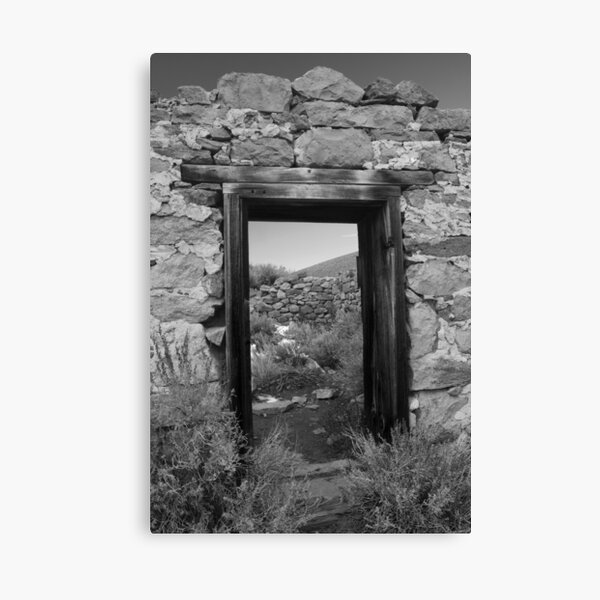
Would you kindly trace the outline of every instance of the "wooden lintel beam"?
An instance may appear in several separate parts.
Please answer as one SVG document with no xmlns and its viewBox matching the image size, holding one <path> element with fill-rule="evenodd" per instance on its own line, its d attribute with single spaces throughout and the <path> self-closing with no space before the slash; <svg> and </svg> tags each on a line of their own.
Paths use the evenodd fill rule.
<svg viewBox="0 0 600 600">
<path fill-rule="evenodd" d="M 182 163 L 181 168 L 182 181 L 190 183 L 285 183 L 375 185 L 394 185 L 398 186 L 419 185 L 428 185 L 434 183 L 433 173 L 429 171 L 358 170 L 342 169 L 263 167 L 200 165 Z"/>
</svg>

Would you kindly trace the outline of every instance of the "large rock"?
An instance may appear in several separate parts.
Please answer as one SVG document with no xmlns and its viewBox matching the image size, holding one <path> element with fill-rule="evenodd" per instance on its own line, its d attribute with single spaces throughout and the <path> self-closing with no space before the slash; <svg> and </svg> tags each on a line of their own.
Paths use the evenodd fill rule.
<svg viewBox="0 0 600 600">
<path fill-rule="evenodd" d="M 452 312 L 456 320 L 465 320 L 471 318 L 471 292 L 469 288 L 468 290 L 462 290 L 454 295 L 454 299 L 452 307 Z"/>
<path fill-rule="evenodd" d="M 439 109 L 424 107 L 419 112 L 417 120 L 421 125 L 421 130 L 447 131 L 451 130 L 460 131 L 470 131 L 471 125 L 470 119 L 471 115 L 470 109 Z"/>
<path fill-rule="evenodd" d="M 425 390 L 411 393 L 411 402 L 418 403 L 418 426 L 441 426 L 445 429 L 454 430 L 460 430 L 470 425 L 470 385 L 461 389 L 445 390 Z"/>
<path fill-rule="evenodd" d="M 470 380 L 470 364 L 468 360 L 453 355 L 441 353 L 431 353 L 409 362 L 413 373 L 413 379 L 411 389 L 416 391 L 421 390 L 440 389 L 467 384 Z"/>
<path fill-rule="evenodd" d="M 157 319 L 162 322 L 181 320 L 191 323 L 200 323 L 205 321 L 214 316 L 215 307 L 223 304 L 223 299 L 213 298 L 208 297 L 204 300 L 198 299 L 190 295 L 179 292 L 173 292 L 165 290 L 156 290 L 151 292 L 150 313 Z"/>
<path fill-rule="evenodd" d="M 234 108 L 249 108 L 264 112 L 283 112 L 288 110 L 292 96 L 291 84 L 289 80 L 279 77 L 257 73 L 230 73 L 221 77 L 218 83 L 218 91 L 220 102 Z"/>
<path fill-rule="evenodd" d="M 448 146 L 436 141 L 409 141 L 401 142 L 386 140 L 378 140 L 373 142 L 376 160 L 378 167 L 391 168 L 397 170 L 423 170 L 456 172 L 457 168 L 455 161 L 450 154 Z"/>
<path fill-rule="evenodd" d="M 200 324 L 191 324 L 184 321 L 177 321 L 165 323 L 160 323 L 155 319 L 151 319 L 151 381 L 154 387 L 159 388 L 176 384 L 188 385 L 199 384 L 218 380 L 218 372 L 215 368 L 214 362 L 211 358 L 206 340 L 204 327 Z"/>
<path fill-rule="evenodd" d="M 178 89 L 178 95 L 181 102 L 189 104 L 202 104 L 206 105 L 211 104 L 208 92 L 200 86 L 180 86 Z"/>
<path fill-rule="evenodd" d="M 191 288 L 196 286 L 200 281 L 204 273 L 204 262 L 202 258 L 190 253 L 186 255 L 177 253 L 168 259 L 159 263 L 151 269 L 151 289 L 168 288 Z"/>
<path fill-rule="evenodd" d="M 217 223 L 212 220 L 208 220 L 201 223 L 185 217 L 174 217 L 170 216 L 162 217 L 158 217 L 152 216 L 150 224 L 150 236 L 152 245 L 161 245 L 174 244 L 180 241 L 184 241 L 190 244 L 203 242 L 208 243 L 220 243 L 223 239 Z"/>
<path fill-rule="evenodd" d="M 460 351 L 467 354 L 471 354 L 471 330 L 470 326 L 468 327 L 460 328 L 455 331 L 455 339 L 457 347 Z"/>
<path fill-rule="evenodd" d="M 466 271 L 447 261 L 435 259 L 424 262 L 415 264 L 408 267 L 406 274 L 408 285 L 413 291 L 423 296 L 443 296 L 450 295 L 457 291 L 470 285 L 470 274 Z"/>
<path fill-rule="evenodd" d="M 316 126 L 345 127 L 356 127 L 395 130 L 404 130 L 408 124 L 413 120 L 412 113 L 409 108 L 402 106 L 374 105 L 354 107 L 343 103 L 335 102 L 316 101 L 306 103 L 304 107 L 311 125 Z"/>
<path fill-rule="evenodd" d="M 394 103 L 396 96 L 395 86 L 391 80 L 384 78 L 378 78 L 366 87 L 364 92 L 363 103 L 374 103 L 378 102 L 385 103 Z"/>
<path fill-rule="evenodd" d="M 190 104 L 182 104 L 174 107 L 171 119 L 173 124 L 200 125 L 208 129 L 213 127 L 216 119 L 225 117 L 226 112 L 224 109 L 212 105 Z"/>
<path fill-rule="evenodd" d="M 409 309 L 410 340 L 411 344 L 410 355 L 412 360 L 418 358 L 433 351 L 437 342 L 438 320 L 436 312 L 426 303 L 420 303 L 415 305 L 411 305 Z"/>
<path fill-rule="evenodd" d="M 293 165 L 294 161 L 294 155 L 292 145 L 285 140 L 277 138 L 260 138 L 257 140 L 234 140 L 231 147 L 231 161 L 233 165 L 266 166 L 283 166 L 288 167 Z"/>
<path fill-rule="evenodd" d="M 397 102 L 417 107 L 427 106 L 430 107 L 436 107 L 439 101 L 436 97 L 414 81 L 410 81 L 402 81 L 396 85 L 394 89 L 395 93 L 395 97 Z"/>
<path fill-rule="evenodd" d="M 352 129 L 335 129 L 323 128 L 305 132 L 296 140 L 294 149 L 297 165 L 301 167 L 320 167 L 361 168 L 364 163 L 373 159 L 373 151 L 369 136 L 363 131 Z"/>
<path fill-rule="evenodd" d="M 330 101 L 343 101 L 351 103 L 358 103 L 362 98 L 364 93 L 363 89 L 339 72 L 327 67 L 317 66 L 292 82 L 293 89 L 299 94 L 307 98 Z"/>
</svg>

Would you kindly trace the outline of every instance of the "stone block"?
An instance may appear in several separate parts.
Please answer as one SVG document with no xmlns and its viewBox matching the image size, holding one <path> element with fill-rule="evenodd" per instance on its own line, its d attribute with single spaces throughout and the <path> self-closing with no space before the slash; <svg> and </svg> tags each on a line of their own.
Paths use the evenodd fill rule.
<svg viewBox="0 0 600 600">
<path fill-rule="evenodd" d="M 168 288 L 191 288 L 197 286 L 204 274 L 204 260 L 192 254 L 187 255 L 176 253 L 168 259 L 151 268 L 151 289 Z"/>
<path fill-rule="evenodd" d="M 437 343 L 438 318 L 436 313 L 429 304 L 423 302 L 409 306 L 409 333 L 411 345 L 410 354 L 411 359 L 419 358 L 433 351 Z"/>
<path fill-rule="evenodd" d="M 414 264 L 409 266 L 406 273 L 408 285 L 413 291 L 423 296 L 443 296 L 450 295 L 457 291 L 470 285 L 470 274 L 463 269 L 447 261 L 437 259 L 433 259 L 425 262 Z"/>
<path fill-rule="evenodd" d="M 294 161 L 294 154 L 292 146 L 288 141 L 278 138 L 260 138 L 256 140 L 233 140 L 231 147 L 231 161 L 233 165 L 266 166 L 283 166 L 288 167 L 293 165 Z"/>
<path fill-rule="evenodd" d="M 178 87 L 178 95 L 181 102 L 188 104 L 199 104 L 206 105 L 211 104 L 208 92 L 200 86 L 191 86 L 187 85 Z"/>
<path fill-rule="evenodd" d="M 292 82 L 292 87 L 296 93 L 306 98 L 330 101 L 341 101 L 355 104 L 360 101 L 364 93 L 363 89 L 341 73 L 328 67 L 317 66 Z"/>
<path fill-rule="evenodd" d="M 305 103 L 304 107 L 311 125 L 315 126 L 371 128 L 375 129 L 398 130 L 403 131 L 409 123 L 413 121 L 412 111 L 404 106 L 374 105 L 354 107 L 342 103 L 317 101 Z"/>
<path fill-rule="evenodd" d="M 264 112 L 283 112 L 288 110 L 292 96 L 291 84 L 289 80 L 279 77 L 256 73 L 230 73 L 222 76 L 217 85 L 219 101 L 233 108 L 248 108 Z"/>
<path fill-rule="evenodd" d="M 450 354 L 441 353 L 431 353 L 417 359 L 410 361 L 413 374 L 413 379 L 411 387 L 412 390 L 420 390 L 441 389 L 469 383 L 471 370 L 469 361 Z"/>
<path fill-rule="evenodd" d="M 417 121 L 421 126 L 421 130 L 448 131 L 452 130 L 461 131 L 470 131 L 471 125 L 471 113 L 470 109 L 440 109 L 424 107 L 418 113 Z"/>
<path fill-rule="evenodd" d="M 363 131 L 355 129 L 335 129 L 323 128 L 305 132 L 296 140 L 294 149 L 297 165 L 303 167 L 318 167 L 361 168 L 365 162 L 373 160 L 373 150 L 371 146 L 369 136 Z"/>
</svg>

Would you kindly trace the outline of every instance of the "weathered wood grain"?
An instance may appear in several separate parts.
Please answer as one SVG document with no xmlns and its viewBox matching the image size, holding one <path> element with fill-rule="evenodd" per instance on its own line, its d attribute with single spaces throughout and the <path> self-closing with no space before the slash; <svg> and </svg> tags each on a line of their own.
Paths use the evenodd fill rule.
<svg viewBox="0 0 600 600">
<path fill-rule="evenodd" d="M 180 168 L 182 180 L 191 183 L 318 183 L 368 185 L 429 185 L 434 183 L 433 172 L 425 171 L 363 170 L 271 167 L 220 166 L 212 165 L 196 165 L 183 163 Z"/>
</svg>

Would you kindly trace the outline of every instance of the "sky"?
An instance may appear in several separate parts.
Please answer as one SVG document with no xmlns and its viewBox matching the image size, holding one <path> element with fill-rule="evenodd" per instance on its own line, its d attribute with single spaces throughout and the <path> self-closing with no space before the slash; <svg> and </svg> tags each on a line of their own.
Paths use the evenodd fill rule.
<svg viewBox="0 0 600 600">
<path fill-rule="evenodd" d="M 175 96 L 179 85 L 199 85 L 208 90 L 215 89 L 221 76 L 229 72 L 257 72 L 281 76 L 293 80 L 316 66 L 326 66 L 340 71 L 363 88 L 378 77 L 385 77 L 395 83 L 404 80 L 413 80 L 438 97 L 440 108 L 470 108 L 470 54 L 310 54 L 193 54 L 159 53 L 151 56 L 151 86 L 163 97 Z M 296 270 L 345 254 L 358 250 L 356 224 L 337 224 L 250 222 L 249 227 L 249 251 L 251 264 L 272 263 Z"/>
</svg>

